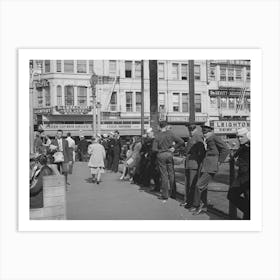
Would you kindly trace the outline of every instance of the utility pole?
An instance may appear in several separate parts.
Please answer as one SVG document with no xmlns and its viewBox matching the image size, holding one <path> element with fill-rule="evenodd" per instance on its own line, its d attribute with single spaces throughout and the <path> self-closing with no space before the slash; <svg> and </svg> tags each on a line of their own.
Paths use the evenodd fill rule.
<svg viewBox="0 0 280 280">
<path fill-rule="evenodd" d="M 42 72 L 42 66 L 39 62 L 34 60 L 35 61 L 30 61 L 29 70 L 30 70 L 29 91 L 29 110 L 30 108 L 29 115 L 29 128 L 30 146 L 30 153 L 33 153 L 34 151 L 34 76 L 36 75 L 40 75 Z"/>
<path fill-rule="evenodd" d="M 96 105 L 97 109 L 97 133 L 100 134 L 101 134 L 101 103 L 99 102 L 98 101 Z"/>
<path fill-rule="evenodd" d="M 188 61 L 189 69 L 189 108 L 190 106 L 189 122 L 190 124 L 194 124 L 195 122 L 195 87 L 194 70 L 194 60 L 190 60 Z"/>
<path fill-rule="evenodd" d="M 158 85 L 157 60 L 149 60 L 149 68 L 150 88 L 150 124 L 153 131 L 157 132 L 158 126 Z"/>
<path fill-rule="evenodd" d="M 145 119 L 144 112 L 144 107 L 145 109 L 144 102 L 144 60 L 141 60 L 141 135 L 145 134 L 144 133 L 144 117 Z"/>
<path fill-rule="evenodd" d="M 96 134 L 96 85 L 98 81 L 98 77 L 93 71 L 93 73 L 90 79 L 91 88 L 92 88 L 93 105 L 93 135 L 95 138 Z"/>
</svg>

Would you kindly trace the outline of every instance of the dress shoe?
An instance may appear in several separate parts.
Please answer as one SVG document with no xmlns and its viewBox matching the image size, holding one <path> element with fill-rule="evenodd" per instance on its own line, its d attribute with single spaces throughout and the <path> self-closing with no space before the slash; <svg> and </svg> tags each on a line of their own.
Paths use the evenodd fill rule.
<svg viewBox="0 0 280 280">
<path fill-rule="evenodd" d="M 188 204 L 185 202 L 184 202 L 180 203 L 181 208 L 182 207 L 184 207 Z"/>
</svg>

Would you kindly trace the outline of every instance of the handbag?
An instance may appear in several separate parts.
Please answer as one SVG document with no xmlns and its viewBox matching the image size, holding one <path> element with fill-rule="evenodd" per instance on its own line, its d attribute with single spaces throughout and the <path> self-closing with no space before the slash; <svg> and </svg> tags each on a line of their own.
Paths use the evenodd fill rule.
<svg viewBox="0 0 280 280">
<path fill-rule="evenodd" d="M 55 152 L 53 156 L 54 158 L 54 163 L 57 163 L 64 162 L 64 156 L 62 152 L 58 151 L 59 152 Z"/>
</svg>

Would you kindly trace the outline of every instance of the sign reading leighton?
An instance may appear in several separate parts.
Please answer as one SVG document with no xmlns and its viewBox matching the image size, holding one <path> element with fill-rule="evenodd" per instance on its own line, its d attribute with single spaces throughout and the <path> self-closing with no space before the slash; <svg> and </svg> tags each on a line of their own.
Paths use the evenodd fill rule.
<svg viewBox="0 0 280 280">
<path fill-rule="evenodd" d="M 221 133 L 232 134 L 236 133 L 237 129 L 239 129 L 245 127 L 249 128 L 250 126 L 250 122 L 248 121 L 214 121 L 214 132 L 217 133 Z"/>
</svg>

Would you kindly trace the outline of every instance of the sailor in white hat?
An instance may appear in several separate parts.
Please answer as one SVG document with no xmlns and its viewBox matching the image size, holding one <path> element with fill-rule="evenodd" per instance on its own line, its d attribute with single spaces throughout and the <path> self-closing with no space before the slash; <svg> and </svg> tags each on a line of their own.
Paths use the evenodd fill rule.
<svg viewBox="0 0 280 280">
<path fill-rule="evenodd" d="M 237 130 L 237 138 L 238 138 L 241 145 L 246 144 L 248 142 L 250 142 L 250 130 L 249 132 L 248 128 L 244 127 Z"/>
</svg>

